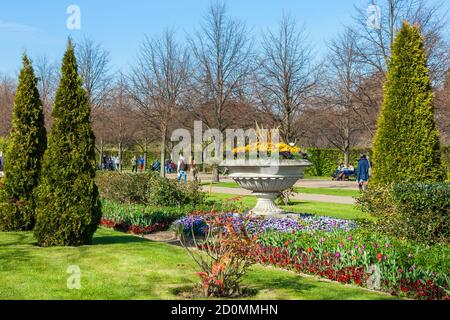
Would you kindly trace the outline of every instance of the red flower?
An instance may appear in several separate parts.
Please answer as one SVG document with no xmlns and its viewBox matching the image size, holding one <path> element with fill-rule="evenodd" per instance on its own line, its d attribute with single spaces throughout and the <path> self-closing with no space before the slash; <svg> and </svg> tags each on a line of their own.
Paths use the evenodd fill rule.
<svg viewBox="0 0 450 320">
<path fill-rule="evenodd" d="M 379 262 L 381 261 L 383 257 L 382 253 L 378 253 L 376 257 Z"/>
<path fill-rule="evenodd" d="M 310 247 L 307 249 L 308 253 L 311 253 L 313 251 L 312 247 Z"/>
</svg>

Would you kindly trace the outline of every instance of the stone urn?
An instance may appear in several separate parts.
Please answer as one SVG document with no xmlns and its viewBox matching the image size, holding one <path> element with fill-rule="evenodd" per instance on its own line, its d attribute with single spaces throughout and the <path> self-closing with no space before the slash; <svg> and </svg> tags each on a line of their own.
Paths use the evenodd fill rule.
<svg viewBox="0 0 450 320">
<path fill-rule="evenodd" d="M 228 172 L 228 176 L 231 178 L 243 188 L 251 191 L 257 198 L 257 202 L 255 207 L 250 211 L 256 215 L 273 215 L 285 213 L 283 210 L 275 205 L 274 201 L 280 192 L 293 186 L 303 175 L 304 170 L 312 164 L 306 160 L 282 160 L 276 161 L 250 160 L 226 160 L 220 164 L 220 167 L 226 168 Z"/>
</svg>

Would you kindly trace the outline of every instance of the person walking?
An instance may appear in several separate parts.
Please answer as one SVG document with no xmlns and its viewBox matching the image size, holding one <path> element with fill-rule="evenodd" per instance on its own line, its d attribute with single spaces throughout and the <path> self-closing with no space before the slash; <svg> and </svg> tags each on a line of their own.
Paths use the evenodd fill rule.
<svg viewBox="0 0 450 320">
<path fill-rule="evenodd" d="M 367 155 L 361 154 L 359 161 L 358 159 L 357 174 L 357 179 L 359 190 L 360 192 L 367 189 L 368 182 L 369 178 L 369 172 L 370 164 L 366 156 Z"/>
<path fill-rule="evenodd" d="M 139 160 L 139 165 L 140 171 L 142 174 L 144 167 L 145 161 L 143 156 L 141 156 Z"/>
<path fill-rule="evenodd" d="M 196 164 L 195 160 L 191 155 L 189 165 L 193 180 L 193 181 L 197 182 L 198 180 Z"/>
<path fill-rule="evenodd" d="M 135 155 L 134 154 L 131 160 L 132 173 L 136 172 L 137 174 L 137 159 Z"/>
<path fill-rule="evenodd" d="M 177 179 L 179 183 L 181 179 L 184 179 L 184 182 L 187 183 L 187 167 L 186 160 L 183 156 L 181 153 L 180 155 L 177 168 L 178 175 Z"/>
</svg>

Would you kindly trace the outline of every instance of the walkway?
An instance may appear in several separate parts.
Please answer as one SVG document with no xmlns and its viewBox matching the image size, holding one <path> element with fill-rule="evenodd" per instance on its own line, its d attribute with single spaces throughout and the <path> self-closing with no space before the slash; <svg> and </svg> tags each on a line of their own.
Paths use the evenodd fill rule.
<svg viewBox="0 0 450 320">
<path fill-rule="evenodd" d="M 353 197 L 345 196 L 322 195 L 318 194 L 306 194 L 298 193 L 290 198 L 296 200 L 325 202 L 341 204 L 353 204 L 357 201 Z M 220 187 L 214 186 L 211 188 L 211 192 L 216 193 L 221 193 L 237 195 L 243 196 L 247 196 L 251 195 L 251 191 L 240 188 L 236 188 Z M 209 186 L 203 186 L 203 191 L 209 192 Z"/>
</svg>

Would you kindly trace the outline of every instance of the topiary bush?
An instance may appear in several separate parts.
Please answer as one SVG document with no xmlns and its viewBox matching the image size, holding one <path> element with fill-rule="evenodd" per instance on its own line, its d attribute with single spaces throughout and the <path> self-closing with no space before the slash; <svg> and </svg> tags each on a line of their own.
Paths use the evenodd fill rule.
<svg viewBox="0 0 450 320">
<path fill-rule="evenodd" d="M 37 87 L 37 81 L 29 58 L 23 54 L 23 66 L 20 72 L 17 92 L 15 98 L 12 119 L 12 128 L 8 145 L 9 147 L 4 154 L 4 174 L 3 185 L 0 191 L 0 230 L 11 231 L 31 230 L 35 222 L 35 200 L 33 192 L 38 183 L 41 167 L 41 162 L 46 146 L 46 135 L 43 112 Z M 6 140 L 1 140 L 0 150 L 5 152 Z"/>
<path fill-rule="evenodd" d="M 445 242 L 450 238 L 450 226 L 449 222 L 450 212 L 450 183 L 401 182 L 387 186 L 373 185 L 369 187 L 368 191 L 364 192 L 358 200 L 358 204 L 361 209 L 376 217 L 377 219 L 374 225 L 377 230 L 402 238 L 419 241 L 424 243 Z"/>
<path fill-rule="evenodd" d="M 60 84 L 56 93 L 55 102 L 52 114 L 53 122 L 47 149 L 44 156 L 42 178 L 36 192 L 37 199 L 36 220 L 34 235 L 39 246 L 77 246 L 91 243 L 93 235 L 96 230 L 101 218 L 101 206 L 97 187 L 94 180 L 96 170 L 95 139 L 91 126 L 90 113 L 87 96 L 77 72 L 77 65 L 72 42 L 69 40 L 66 52 L 63 59 Z"/>
<path fill-rule="evenodd" d="M 413 26 L 405 22 L 396 35 L 392 50 L 392 56 L 388 65 L 387 78 L 384 88 L 384 99 L 377 125 L 377 130 L 373 144 L 373 171 L 372 182 L 384 184 L 405 180 L 434 182 L 435 181 L 444 181 L 445 173 L 441 164 L 441 154 L 439 140 L 439 134 L 434 121 L 433 93 L 428 73 L 427 60 L 423 37 L 417 24 Z"/>
</svg>

